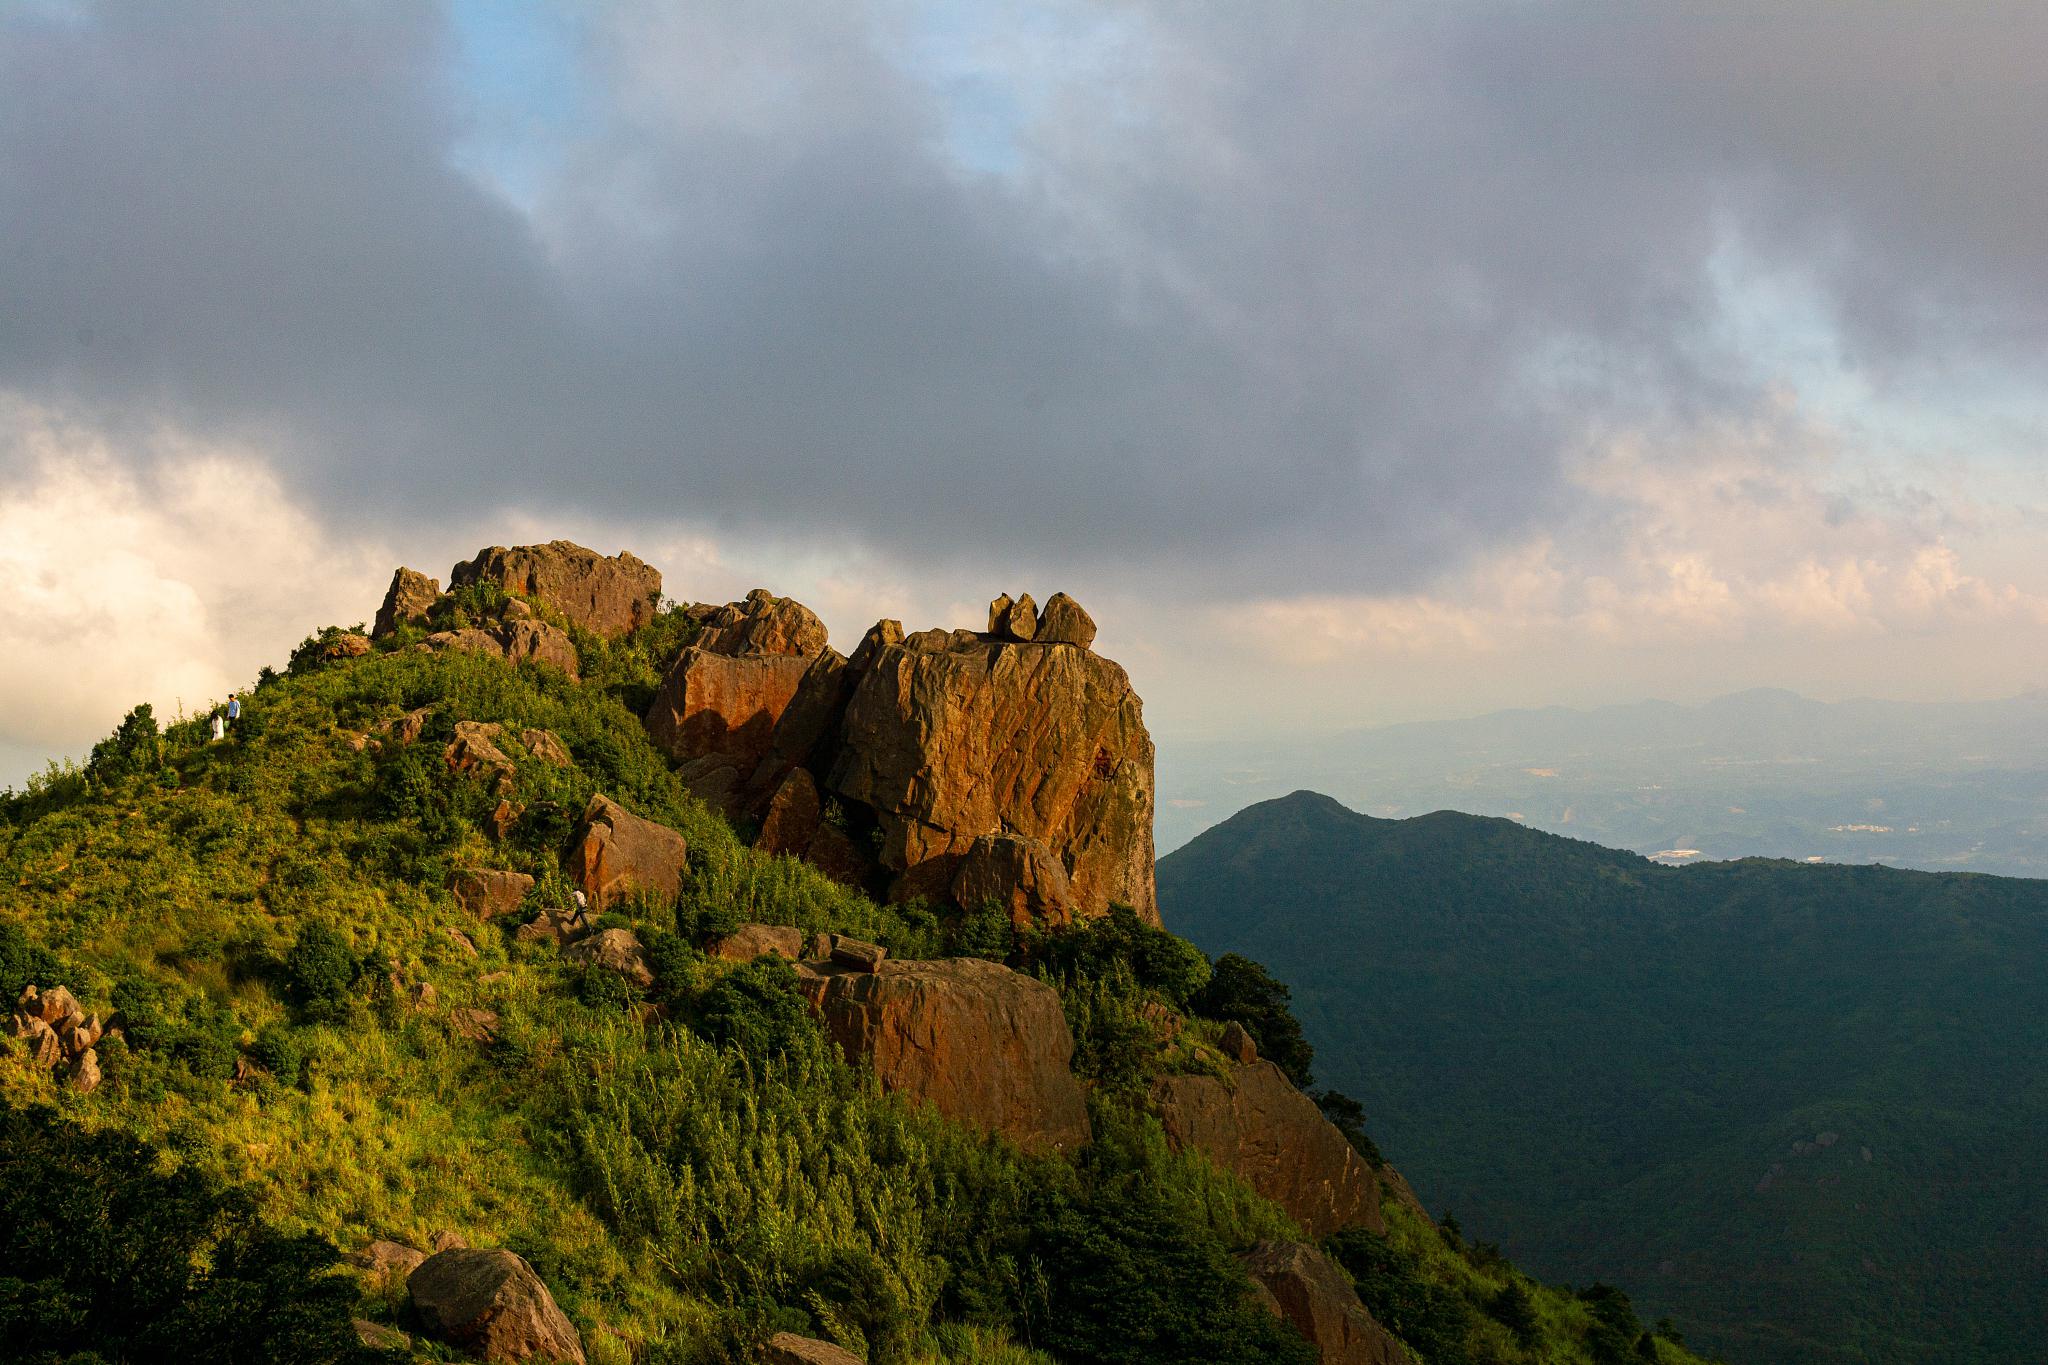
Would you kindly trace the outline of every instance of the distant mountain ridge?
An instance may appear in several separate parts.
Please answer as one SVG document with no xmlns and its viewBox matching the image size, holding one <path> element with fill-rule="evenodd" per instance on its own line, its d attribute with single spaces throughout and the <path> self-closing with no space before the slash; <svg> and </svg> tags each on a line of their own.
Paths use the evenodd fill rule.
<svg viewBox="0 0 2048 1365">
<path fill-rule="evenodd" d="M 1404 820 L 1375 819 L 1310 791 L 1251 806 L 1160 862 L 1164 922 L 1211 953 L 1243 952 L 1290 982 L 1324 1081 L 1358 1097 L 1388 1157 L 1415 1172 L 1421 1198 L 1553 1279 L 1615 1274 L 1654 1312 L 1673 1312 L 1707 1348 L 1753 1361 L 1993 1362 L 2027 1358 L 2048 1327 L 2037 1286 L 2048 1281 L 2048 1165 L 2038 1141 L 2048 1105 L 2048 882 L 1759 860 L 1674 867 L 1497 819 L 1442 812 Z"/>
<path fill-rule="evenodd" d="M 1243 805 L 1311 786 L 1378 816 L 1403 816 L 1444 808 L 1512 818 L 1534 827 L 1644 853 L 1693 848 L 1705 859 L 1759 856 L 2043 876 L 2048 869 L 2048 691 L 1983 702 L 1816 701 L 1782 689 L 1755 689 L 1696 705 L 1651 701 L 1583 710 L 1560 707 L 1502 711 L 1467 719 L 1408 723 L 1291 741 L 1177 742 L 1162 750 L 1160 847 L 1171 850 Z"/>
</svg>

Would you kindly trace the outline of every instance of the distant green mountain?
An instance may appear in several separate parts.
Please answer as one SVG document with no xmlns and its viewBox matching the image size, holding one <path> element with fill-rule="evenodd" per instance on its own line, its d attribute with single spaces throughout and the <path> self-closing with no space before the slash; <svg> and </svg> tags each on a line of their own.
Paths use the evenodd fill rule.
<svg viewBox="0 0 2048 1365">
<path fill-rule="evenodd" d="M 1317 1078 L 1362 1100 L 1371 1132 L 1427 1202 L 1551 1279 L 1614 1278 L 1649 1312 L 1675 1315 L 1700 1345 L 1746 1362 L 2003 1362 L 2044 1358 L 2048 1336 L 2048 881 L 1752 860 L 1675 868 L 1498 820 L 1445 812 L 1399 821 L 1370 818 L 1308 791 L 1249 807 L 1160 862 L 1159 897 L 1167 925 L 1211 953 L 1248 954 L 1286 980 L 1317 1054 Z"/>
</svg>

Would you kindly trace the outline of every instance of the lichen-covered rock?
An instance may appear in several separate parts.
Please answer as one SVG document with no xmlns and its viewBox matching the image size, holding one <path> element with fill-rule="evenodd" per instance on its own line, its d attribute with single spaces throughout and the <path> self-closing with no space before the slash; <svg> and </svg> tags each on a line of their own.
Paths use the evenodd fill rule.
<svg viewBox="0 0 2048 1365">
<path fill-rule="evenodd" d="M 654 977 L 641 942 L 631 930 L 615 927 L 583 938 L 563 950 L 563 956 L 570 961 L 596 967 L 615 973 L 637 988 L 644 989 L 653 983 Z"/>
<path fill-rule="evenodd" d="M 1398 1341 L 1369 1314 L 1343 1270 L 1316 1248 L 1299 1242 L 1260 1241 L 1244 1257 L 1246 1268 L 1265 1291 L 1276 1314 L 1291 1323 L 1316 1350 L 1321 1365 L 1412 1365 L 1412 1359 Z"/>
<path fill-rule="evenodd" d="M 1069 923 L 1072 917 L 1072 889 L 1064 868 L 1043 842 L 1005 834 L 980 836 L 968 848 L 950 885 L 951 898 L 962 907 L 977 908 L 991 901 L 1001 907 L 1018 929 Z"/>
<path fill-rule="evenodd" d="M 400 625 L 424 622 L 431 608 L 440 595 L 439 581 L 405 567 L 399 567 L 394 574 L 386 595 L 375 616 L 372 631 L 373 638 L 381 638 L 395 631 Z"/>
<path fill-rule="evenodd" d="M 898 877 L 898 894 L 946 894 L 973 842 L 985 835 L 1007 834 L 1038 841 L 1053 851 L 1067 872 L 1075 915 L 1100 915 L 1112 902 L 1130 903 L 1147 922 L 1158 923 L 1153 868 L 1153 745 L 1143 725 L 1142 706 L 1123 669 L 1091 652 L 1067 645 L 1001 644 L 969 636 L 937 648 L 913 648 L 916 637 L 879 649 L 847 703 L 825 792 L 861 803 L 875 813 L 882 832 L 880 862 Z"/>
<path fill-rule="evenodd" d="M 527 874 L 497 869 L 470 869 L 452 874 L 449 888 L 458 906 L 480 920 L 487 920 L 517 910 L 534 884 L 534 879 Z"/>
<path fill-rule="evenodd" d="M 661 574 L 628 552 L 608 557 L 562 539 L 545 545 L 488 548 L 451 570 L 450 588 L 491 581 L 510 594 L 532 598 L 560 612 L 570 622 L 596 634 L 617 638 L 653 619 L 661 590 Z"/>
<path fill-rule="evenodd" d="M 456 722 L 454 737 L 444 751 L 445 762 L 451 771 L 497 777 L 509 781 L 516 772 L 511 759 L 494 743 L 503 730 L 498 723 L 465 720 Z"/>
<path fill-rule="evenodd" d="M 497 635 L 505 658 L 512 663 L 533 663 L 556 667 L 573 680 L 580 680 L 580 659 L 570 635 L 548 622 L 527 619 L 509 621 L 499 628 Z"/>
<path fill-rule="evenodd" d="M 440 1340 L 456 1345 L 488 1362 L 552 1362 L 586 1365 L 580 1335 L 556 1304 L 543 1283 L 524 1259 L 509 1251 L 453 1248 L 428 1256 L 411 1274 L 407 1282 L 412 1304 L 424 1329 Z"/>
<path fill-rule="evenodd" d="M 799 978 L 832 1039 L 851 1057 L 867 1060 L 885 1089 L 931 1103 L 944 1116 L 982 1130 L 998 1132 L 1031 1151 L 1071 1149 L 1086 1143 L 1090 1134 L 1084 1094 L 1070 1067 L 1074 1045 L 1058 996 L 1050 986 L 993 962 L 965 958 L 934 961 L 882 961 L 875 970 L 799 967 Z"/>
<path fill-rule="evenodd" d="M 521 731 L 520 742 L 533 757 L 556 767 L 570 767 L 574 761 L 560 738 L 550 730 L 529 728 Z"/>
<path fill-rule="evenodd" d="M 1202 1074 L 1163 1075 L 1154 1082 L 1150 1096 L 1173 1148 L 1199 1150 L 1220 1168 L 1236 1174 L 1259 1193 L 1277 1203 L 1316 1239 L 1356 1225 L 1381 1233 L 1385 1230 L 1376 1178 L 1342 1134 L 1272 1061 L 1230 1067 L 1229 1080 Z"/>
<path fill-rule="evenodd" d="M 1098 629 L 1091 616 L 1068 594 L 1060 592 L 1054 594 L 1044 605 L 1039 614 L 1034 639 L 1040 643 L 1067 643 L 1084 649 L 1092 647 Z"/>
<path fill-rule="evenodd" d="M 687 845 L 683 836 L 671 829 L 636 816 L 604 795 L 592 796 L 568 860 L 567 874 L 584 893 L 592 909 L 599 912 L 628 896 L 639 893 L 671 898 L 678 894 L 687 864 Z"/>
<path fill-rule="evenodd" d="M 757 588 L 749 592 L 743 601 L 718 608 L 707 617 L 694 645 L 708 652 L 730 655 L 781 655 L 810 658 L 827 648 L 827 630 L 821 620 L 802 603 Z"/>
<path fill-rule="evenodd" d="M 765 1365 L 865 1365 L 861 1358 L 833 1344 L 784 1331 L 776 1333 L 763 1345 L 761 1359 Z"/>
<path fill-rule="evenodd" d="M 737 930 L 714 941 L 707 951 L 709 956 L 724 960 L 745 962 L 772 953 L 794 963 L 804 955 L 806 939 L 802 930 L 794 926 L 758 924 L 744 924 Z"/>
</svg>

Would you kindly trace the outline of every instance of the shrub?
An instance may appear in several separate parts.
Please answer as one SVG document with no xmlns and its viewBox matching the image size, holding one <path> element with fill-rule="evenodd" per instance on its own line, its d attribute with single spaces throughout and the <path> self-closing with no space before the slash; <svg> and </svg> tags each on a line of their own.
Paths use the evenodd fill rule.
<svg viewBox="0 0 2048 1365">
<path fill-rule="evenodd" d="M 332 1245 L 312 1236 L 286 1236 L 261 1222 L 247 1193 L 217 1183 L 189 1166 L 163 1171 L 160 1153 L 113 1131 L 97 1133 L 89 1143 L 51 1112 L 0 1107 L 0 1332 L 9 1358 L 27 1361 L 154 1360 L 266 1360 L 308 1365 L 338 1365 L 377 1359 L 357 1343 L 351 1321 L 356 1292 L 350 1281 L 330 1273 L 340 1259 Z"/>
<path fill-rule="evenodd" d="M 287 997 L 307 1022 L 337 1022 L 346 1015 L 349 993 L 357 978 L 358 964 L 346 939 L 330 925 L 318 922 L 303 926 L 283 959 L 283 974 Z"/>
<path fill-rule="evenodd" d="M 1278 1065 L 1296 1085 L 1305 1089 L 1311 1085 L 1313 1052 L 1290 1008 L 1291 994 L 1287 986 L 1273 978 L 1261 964 L 1237 954 L 1227 954 L 1216 960 L 1210 979 L 1190 1000 L 1194 1011 L 1221 1022 L 1238 1022 L 1251 1034 L 1262 1056 Z"/>
<path fill-rule="evenodd" d="M 64 983 L 58 962 L 54 955 L 30 942 L 19 926 L 9 922 L 0 922 L 0 992 L 6 997 L 0 1004 L 10 1008 L 27 985 L 34 984 L 42 988 Z"/>
<path fill-rule="evenodd" d="M 248 1050 L 252 1061 L 266 1070 L 283 1086 L 296 1086 L 300 1080 L 304 1062 L 304 1045 L 296 1032 L 288 1027 L 273 1024 L 260 1031 Z"/>
<path fill-rule="evenodd" d="M 719 1047 L 737 1049 L 756 1061 L 781 1057 L 815 1043 L 819 1036 L 817 1024 L 799 990 L 794 968 L 775 955 L 767 955 L 725 973 L 701 998 L 697 1014 L 697 1030 Z"/>
<path fill-rule="evenodd" d="M 104 780 L 155 770 L 164 764 L 165 746 L 151 704 L 143 703 L 130 710 L 112 735 L 94 745 L 87 770 L 95 777 Z"/>
</svg>

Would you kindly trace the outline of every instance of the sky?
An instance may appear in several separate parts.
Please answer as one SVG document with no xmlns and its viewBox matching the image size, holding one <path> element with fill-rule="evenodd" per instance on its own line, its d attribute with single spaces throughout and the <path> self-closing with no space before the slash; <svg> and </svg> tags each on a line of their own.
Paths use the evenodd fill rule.
<svg viewBox="0 0 2048 1365">
<path fill-rule="evenodd" d="M 566 537 L 653 561 L 678 600 L 724 600 L 763 585 L 818 608 L 843 648 L 873 619 L 973 626 L 997 591 L 1073 592 L 1101 622 L 1099 648 L 1131 669 L 1158 740 L 1288 735 L 1524 705 L 1700 698 L 1765 684 L 1825 697 L 1980 698 L 2048 685 L 2048 82 L 2048 6 L 1505 0 L 1328 3 L 613 3 L 14 0 L 0 7 L 0 785 L 88 745 L 136 701 L 201 710 L 321 625 L 368 619 L 398 562 L 438 575 L 482 546 Z"/>
</svg>

